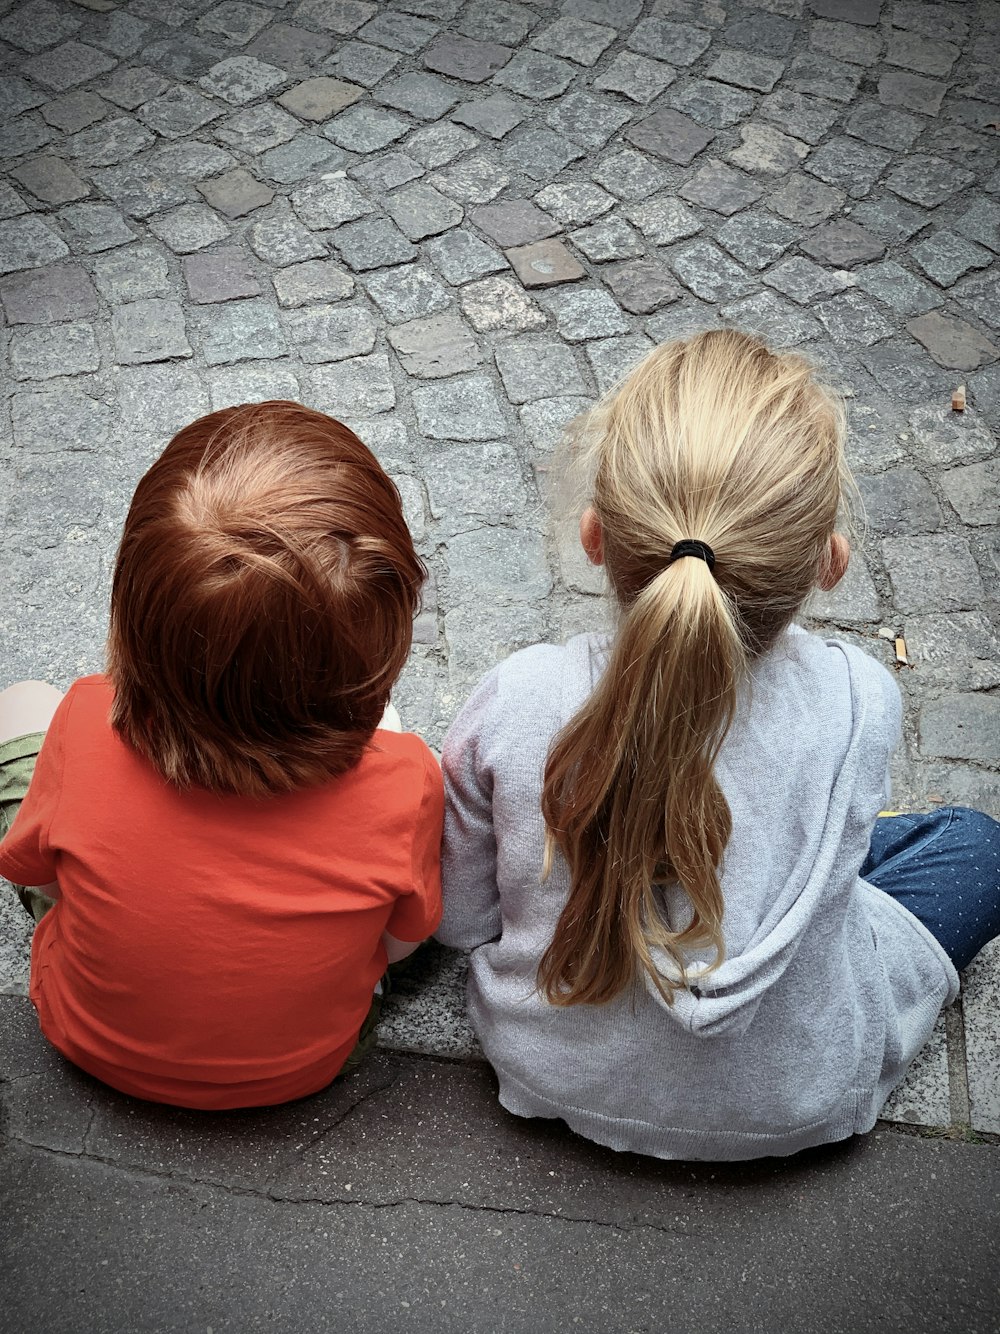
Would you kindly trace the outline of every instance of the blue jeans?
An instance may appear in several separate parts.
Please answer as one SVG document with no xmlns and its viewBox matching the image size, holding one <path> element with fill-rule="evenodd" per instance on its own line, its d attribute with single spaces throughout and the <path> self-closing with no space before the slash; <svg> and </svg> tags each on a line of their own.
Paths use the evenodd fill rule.
<svg viewBox="0 0 1000 1334">
<path fill-rule="evenodd" d="M 907 814 L 879 817 L 873 832 L 869 853 L 859 872 L 862 878 L 892 896 L 920 920 L 945 949 L 957 969 L 964 969 L 982 948 L 1000 934 L 1000 823 L 977 811 L 959 807 L 945 807 L 926 815 Z"/>
</svg>

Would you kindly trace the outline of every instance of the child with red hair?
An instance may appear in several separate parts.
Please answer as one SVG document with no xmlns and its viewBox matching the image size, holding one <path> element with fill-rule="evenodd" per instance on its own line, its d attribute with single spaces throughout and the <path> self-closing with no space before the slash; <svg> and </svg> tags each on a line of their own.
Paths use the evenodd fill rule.
<svg viewBox="0 0 1000 1334">
<path fill-rule="evenodd" d="M 125 526 L 113 580 L 107 674 L 76 681 L 64 698 L 50 686 L 30 681 L 0 692 L 0 856 L 0 867 L 36 919 L 30 991 L 44 1035 L 72 1062 L 126 1094 L 187 1107 L 219 1109 L 284 1102 L 320 1090 L 374 1040 L 378 983 L 389 961 L 403 957 L 436 928 L 440 914 L 441 773 L 421 739 L 390 729 L 389 692 L 406 660 L 425 570 L 413 547 L 396 488 L 368 449 L 345 425 L 292 402 L 273 402 L 221 410 L 182 429 L 138 485 Z"/>
</svg>

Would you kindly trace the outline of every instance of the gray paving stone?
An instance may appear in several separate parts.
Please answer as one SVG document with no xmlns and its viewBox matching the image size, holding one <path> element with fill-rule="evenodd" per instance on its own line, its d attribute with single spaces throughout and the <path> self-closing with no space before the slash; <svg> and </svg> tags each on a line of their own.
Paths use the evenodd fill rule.
<svg viewBox="0 0 1000 1334">
<path fill-rule="evenodd" d="M 667 304 L 680 298 L 682 294 L 680 287 L 660 260 L 635 260 L 617 266 L 605 272 L 605 280 L 621 307 L 631 312 L 639 314 L 649 314 Z"/>
<path fill-rule="evenodd" d="M 236 160 L 231 153 L 217 145 L 194 139 L 164 143 L 147 156 L 151 165 L 162 174 L 176 175 L 193 181 L 216 175 L 235 165 Z"/>
<path fill-rule="evenodd" d="M 467 528 L 469 516 L 483 518 L 492 523 L 524 518 L 527 502 L 527 491 L 521 473 L 521 465 L 516 453 L 506 442 L 481 442 L 473 445 L 451 444 L 447 452 L 447 467 L 434 469 L 427 477 L 430 508 L 433 518 L 447 526 Z"/>
<path fill-rule="evenodd" d="M 920 118 L 901 111 L 893 111 L 875 102 L 866 102 L 858 105 L 845 122 L 845 128 L 848 134 L 884 148 L 900 151 L 908 149 L 926 124 Z"/>
<path fill-rule="evenodd" d="M 424 52 L 423 62 L 428 68 L 461 81 L 477 84 L 489 79 L 505 66 L 513 53 L 510 47 L 499 43 L 480 41 L 452 34 L 440 34 Z"/>
<path fill-rule="evenodd" d="M 448 545 L 448 588 L 452 603 L 458 606 L 497 602 L 519 602 L 544 599 L 549 593 L 552 585 L 541 534 L 527 528 L 509 529 L 487 526 L 456 535 Z"/>
<path fill-rule="evenodd" d="M 354 279 L 331 260 L 309 260 L 285 268 L 270 275 L 280 306 L 295 307 L 316 302 L 327 302 L 341 299 L 351 295 L 355 287 Z"/>
<path fill-rule="evenodd" d="M 474 0 L 462 11 L 454 26 L 457 32 L 476 39 L 516 45 L 520 43 L 539 22 L 539 15 L 523 4 L 507 3 L 502 0 Z"/>
<path fill-rule="evenodd" d="M 401 56 L 381 48 L 358 42 L 350 42 L 338 48 L 327 64 L 330 69 L 344 79 L 368 87 L 374 86 L 389 72 L 399 64 Z"/>
<path fill-rule="evenodd" d="M 942 527 L 942 513 L 929 485 L 922 476 L 910 467 L 898 467 L 876 476 L 859 478 L 858 483 L 868 523 L 872 531 L 889 535 L 907 535 L 937 532 Z"/>
<path fill-rule="evenodd" d="M 863 225 L 881 239 L 890 243 L 907 240 L 929 224 L 930 220 L 925 212 L 890 195 L 876 200 L 866 200 L 852 209 L 852 218 Z"/>
<path fill-rule="evenodd" d="M 915 341 L 906 342 L 901 339 L 894 339 L 865 351 L 861 358 L 862 363 L 884 391 L 897 397 L 904 402 L 918 402 L 934 392 L 951 393 L 951 376 L 940 370 Z"/>
<path fill-rule="evenodd" d="M 878 25 L 883 0 L 810 0 L 810 8 L 817 16 L 868 26 Z"/>
<path fill-rule="evenodd" d="M 424 251 L 448 283 L 452 285 L 461 285 L 475 279 L 507 269 L 508 265 L 505 257 L 483 243 L 478 237 L 463 228 L 455 228 L 443 236 L 435 238 L 424 245 Z"/>
<path fill-rule="evenodd" d="M 249 232 L 250 244 L 256 254 L 268 264 L 280 267 L 326 256 L 328 252 L 324 243 L 312 232 L 284 205 L 272 207 L 270 214 L 254 224 Z"/>
<path fill-rule="evenodd" d="M 112 430 L 113 414 L 108 407 L 92 398 L 75 385 L 60 385 L 16 394 L 12 400 L 13 437 L 15 446 L 26 454 L 49 454 L 65 466 L 66 458 L 58 459 L 58 455 L 93 454 L 99 443 L 108 437 Z"/>
<path fill-rule="evenodd" d="M 345 305 L 321 305 L 317 304 L 287 311 L 281 317 L 288 342 L 306 364 L 336 362 L 371 352 L 375 346 L 377 330 L 373 317 L 364 307 Z"/>
<path fill-rule="evenodd" d="M 69 254 L 68 248 L 58 235 L 39 218 L 34 216 L 26 216 L 0 222 L 0 274 L 41 267 Z"/>
<path fill-rule="evenodd" d="M 709 159 L 678 192 L 684 199 L 728 216 L 750 206 L 762 197 L 764 190 L 753 178 L 714 159 Z"/>
<path fill-rule="evenodd" d="M 125 365 L 162 361 L 179 357 L 188 358 L 193 354 L 187 338 L 183 310 L 178 302 L 161 298 L 147 298 L 116 307 L 112 311 L 111 330 L 118 362 Z"/>
<path fill-rule="evenodd" d="M 964 523 L 976 526 L 986 526 L 995 524 L 997 514 L 1000 509 L 1000 461 L 994 459 L 953 469 L 943 473 L 940 480 L 947 499 Z"/>
<path fill-rule="evenodd" d="M 1000 1041 L 995 1018 L 1000 1009 L 1000 948 L 995 941 L 983 950 L 964 975 L 963 1006 L 971 1122 L 974 1130 L 994 1134 L 1000 1133 L 1000 1090 L 997 1083 L 996 1072 L 1000 1063 Z"/>
<path fill-rule="evenodd" d="M 556 240 L 549 239 L 507 250 L 507 258 L 524 287 L 529 288 L 546 287 L 576 280 L 584 275 L 584 270 L 562 243 Z"/>
<path fill-rule="evenodd" d="M 989 458 L 994 450 L 993 435 L 977 413 L 970 406 L 962 413 L 952 411 L 950 404 L 928 403 L 915 409 L 908 418 L 914 448 L 921 461 L 933 467 L 984 460 Z"/>
<path fill-rule="evenodd" d="M 82 203 L 68 206 L 59 211 L 58 219 L 63 232 L 73 251 L 91 254 L 112 249 L 136 239 L 136 234 L 118 211 L 109 205 L 94 203 Z"/>
<path fill-rule="evenodd" d="M 97 295 L 90 278 L 81 265 L 71 262 L 14 275 L 0 282 L 0 299 L 7 324 L 47 324 L 67 320 L 76 320 L 94 314 L 97 309 Z"/>
<path fill-rule="evenodd" d="M 446 231 L 461 221 L 463 216 L 462 208 L 449 200 L 427 184 L 408 185 L 391 195 L 384 201 L 386 210 L 400 229 L 410 240 L 417 241 Z"/>
<path fill-rule="evenodd" d="M 546 123 L 560 134 L 588 149 L 601 148 L 631 117 L 631 110 L 617 104 L 610 99 L 595 97 L 585 92 L 571 92 L 562 97 L 546 114 Z"/>
<path fill-rule="evenodd" d="M 320 63 L 330 52 L 334 44 L 333 39 L 328 35 L 306 30 L 295 25 L 280 22 L 272 24 L 260 34 L 245 48 L 247 54 L 290 72 L 310 69 Z M 343 76 L 349 78 L 355 77 L 343 70 Z"/>
<path fill-rule="evenodd" d="M 670 104 L 703 125 L 719 129 L 731 127 L 742 120 L 753 110 L 755 100 L 751 94 L 728 85 L 707 80 L 698 80 L 687 84 L 670 95 Z"/>
<path fill-rule="evenodd" d="M 994 259 L 987 250 L 947 229 L 943 229 L 924 238 L 910 249 L 909 256 L 941 287 L 950 287 L 969 270 L 987 268 Z"/>
<path fill-rule="evenodd" d="M 329 141 L 314 134 L 300 133 L 295 138 L 264 153 L 257 158 L 261 173 L 266 178 L 283 185 L 292 185 L 312 175 L 320 168 L 334 170 L 341 167 L 347 155 Z"/>
<path fill-rule="evenodd" d="M 410 127 L 408 122 L 397 116 L 376 106 L 356 105 L 341 113 L 324 127 L 323 133 L 339 146 L 351 152 L 370 153 L 383 149 L 406 134 Z"/>
<path fill-rule="evenodd" d="M 859 65 L 869 66 L 878 64 L 883 46 L 880 36 L 864 28 L 843 22 L 819 19 L 809 24 L 808 43 L 813 50 Z"/>
<path fill-rule="evenodd" d="M 246 360 L 270 359 L 285 355 L 288 349 L 276 312 L 268 299 L 248 299 L 198 307 L 192 314 L 203 360 L 208 367 Z"/>
<path fill-rule="evenodd" d="M 653 113 L 625 131 L 625 138 L 641 150 L 655 154 L 679 165 L 687 165 L 715 138 L 714 134 L 681 113 L 669 107 Z"/>
<path fill-rule="evenodd" d="M 591 406 L 592 401 L 589 397 L 573 396 L 559 396 L 535 401 L 521 407 L 519 411 L 520 422 L 532 449 L 539 454 L 546 455 L 554 451 L 564 438 L 567 426 Z"/>
<path fill-rule="evenodd" d="M 37 52 L 54 45 L 78 32 L 81 26 L 81 19 L 44 0 L 34 0 L 5 15 L 0 25 L 0 39 L 28 52 Z"/>
<path fill-rule="evenodd" d="M 220 37 L 233 45 L 241 46 L 249 42 L 272 17 L 271 11 L 263 6 L 245 3 L 235 0 L 225 0 L 199 20 L 196 26 L 200 32 L 207 33 L 210 37 Z"/>
<path fill-rule="evenodd" d="M 563 224 L 576 225 L 591 221 L 605 213 L 615 205 L 615 198 L 599 186 L 590 182 L 572 181 L 547 186 L 535 196 L 535 201 L 554 219 Z"/>
<path fill-rule="evenodd" d="M 942 304 L 942 296 L 927 284 L 910 273 L 893 260 L 888 260 L 864 266 L 856 271 L 856 280 L 861 287 L 900 315 L 911 316 L 924 313 Z"/>
<path fill-rule="evenodd" d="M 91 166 L 109 166 L 129 159 L 156 142 L 156 135 L 129 117 L 113 117 L 73 136 L 65 146 L 70 155 Z"/>
<path fill-rule="evenodd" d="M 918 672 L 921 682 L 968 690 L 991 689 L 1000 683 L 1000 642 L 987 616 L 979 611 L 907 616 L 903 624 L 908 656 Z"/>
<path fill-rule="evenodd" d="M 38 199 L 44 202 L 57 205 L 86 197 L 90 192 L 89 187 L 62 159 L 52 155 L 45 155 L 30 160 L 12 169 L 11 174 L 19 183 Z"/>
<path fill-rule="evenodd" d="M 847 221 L 830 222 L 815 229 L 802 243 L 802 250 L 815 259 L 844 269 L 862 262 L 879 258 L 885 252 L 885 246 L 879 239 L 855 223 Z"/>
<path fill-rule="evenodd" d="M 822 329 L 818 321 L 795 305 L 780 298 L 770 291 L 759 292 L 723 307 L 721 313 L 724 319 L 738 327 L 759 335 L 774 345 L 794 348 L 821 335 Z"/>
<path fill-rule="evenodd" d="M 675 273 L 691 291 L 708 301 L 730 301 L 747 294 L 755 288 L 755 282 L 747 273 L 712 242 L 708 240 L 698 240 L 667 253 L 667 261 Z"/>
<path fill-rule="evenodd" d="M 559 232 L 561 228 L 529 200 L 518 199 L 489 204 L 471 211 L 470 218 L 475 226 L 503 249 L 545 239 Z"/>
<path fill-rule="evenodd" d="M 519 172 L 537 183 L 543 183 L 553 179 L 571 162 L 583 157 L 585 150 L 544 125 L 517 131 L 504 142 L 500 151 L 504 161 L 511 171 Z M 451 171 L 459 169 L 465 164 L 457 164 Z"/>
<path fill-rule="evenodd" d="M 842 343 L 849 347 L 868 347 L 892 335 L 892 326 L 872 303 L 858 292 L 845 292 L 840 296 L 834 296 L 827 301 L 822 301 L 814 307 L 835 343 Z"/>
<path fill-rule="evenodd" d="M 630 332 L 630 324 L 611 295 L 603 290 L 578 287 L 569 290 L 547 294 L 542 302 L 554 317 L 558 333 L 569 342 L 574 343 Z M 560 393 L 574 391 L 559 389 Z"/>
<path fill-rule="evenodd" d="M 949 74 L 959 54 L 960 47 L 944 41 L 930 40 L 913 32 L 894 30 L 889 33 L 888 45 L 885 55 L 885 63 L 923 74 L 943 77 Z"/>
<path fill-rule="evenodd" d="M 995 252 L 1000 253 L 1000 204 L 982 198 L 972 201 L 969 207 L 964 209 L 955 224 L 958 230 L 969 239 L 988 247 Z"/>
<path fill-rule="evenodd" d="M 891 155 L 885 151 L 846 136 L 836 136 L 814 151 L 805 165 L 805 170 L 831 185 L 842 187 L 852 198 L 861 198 L 869 192 L 891 160 Z"/>
<path fill-rule="evenodd" d="M 324 75 L 309 78 L 297 84 L 276 99 L 281 106 L 301 119 L 313 122 L 322 122 L 351 106 L 364 95 L 364 88 L 359 85 Z"/>
<path fill-rule="evenodd" d="M 405 144 L 405 151 L 428 169 L 439 169 L 461 155 L 479 144 L 478 138 L 466 129 L 454 124 L 443 123 L 438 125 L 423 127 L 410 135 Z"/>
<path fill-rule="evenodd" d="M 594 178 L 619 198 L 626 201 L 637 202 L 647 198 L 666 184 L 666 173 L 662 165 L 631 149 L 625 148 L 606 154 L 598 163 L 594 171 Z"/>
<path fill-rule="evenodd" d="M 622 380 L 654 346 L 652 340 L 640 334 L 631 334 L 592 342 L 587 345 L 586 352 L 600 393 L 605 393 Z"/>
<path fill-rule="evenodd" d="M 349 176 L 360 182 L 370 191 L 384 192 L 408 183 L 424 175 L 424 168 L 412 158 L 401 152 L 392 151 L 363 159 L 349 170 Z"/>
<path fill-rule="evenodd" d="M 377 13 L 378 5 L 364 0 L 304 0 L 295 8 L 295 17 L 297 21 L 332 31 L 340 35 L 345 35 L 353 32 Z"/>
<path fill-rule="evenodd" d="M 184 204 L 168 213 L 160 215 L 150 220 L 149 227 L 151 232 L 177 254 L 187 254 L 203 248 L 229 235 L 229 229 L 215 213 L 202 204 Z"/>
<path fill-rule="evenodd" d="M 742 144 L 728 154 L 728 161 L 746 170 L 782 175 L 799 165 L 807 156 L 810 150 L 808 144 L 783 133 L 773 126 L 751 123 L 740 128 Z"/>
<path fill-rule="evenodd" d="M 501 165 L 487 152 L 481 152 L 452 163 L 432 175 L 429 179 L 433 185 L 463 205 L 485 204 L 497 197 L 510 182 L 510 177 Z"/>
<path fill-rule="evenodd" d="M 440 31 L 434 23 L 409 15 L 383 11 L 367 22 L 358 32 L 358 37 L 363 41 L 386 47 L 391 50 L 412 55 L 425 46 Z"/>
<path fill-rule="evenodd" d="M 962 537 L 944 534 L 920 536 L 908 534 L 904 537 L 888 537 L 881 543 L 883 559 L 892 585 L 893 605 L 897 611 L 908 614 L 973 610 L 981 606 L 986 595 L 981 578 L 968 542 Z"/>
<path fill-rule="evenodd" d="M 119 368 L 115 378 L 117 399 L 121 408 L 123 432 L 149 440 L 158 453 L 177 431 L 208 412 L 211 407 L 208 393 L 198 372 L 189 365 L 172 364 L 142 365 Z M 152 463 L 156 453 L 152 451 L 148 461 Z"/>
<path fill-rule="evenodd" d="M 349 422 L 354 418 L 391 411 L 396 402 L 396 395 L 390 372 L 388 357 L 385 353 L 377 352 L 314 370 L 309 377 L 309 391 L 303 400 L 309 405 Z"/>
<path fill-rule="evenodd" d="M 863 68 L 812 51 L 801 51 L 790 60 L 784 77 L 788 85 L 799 92 L 813 94 L 843 103 L 851 103 L 857 94 L 864 72 Z"/>
<path fill-rule="evenodd" d="M 235 247 L 227 247 L 187 256 L 183 262 L 183 271 L 190 299 L 198 304 L 213 303 L 261 295 L 262 289 L 252 263 L 245 252 Z"/>
<path fill-rule="evenodd" d="M 14 74 L 9 74 L 0 84 L 0 117 L 5 121 L 10 121 L 24 111 L 37 107 L 46 102 L 46 95 L 34 88 L 28 82 Z"/>
<path fill-rule="evenodd" d="M 612 260 L 625 259 L 644 254 L 645 247 L 640 236 L 626 220 L 617 214 L 610 214 L 584 228 L 573 231 L 569 236 L 576 249 L 580 251 L 593 263 L 605 263 Z"/>
<path fill-rule="evenodd" d="M 214 129 L 215 137 L 239 152 L 254 155 L 262 153 L 293 138 L 300 131 L 300 124 L 294 117 L 271 103 L 247 108 L 229 116 Z"/>
<path fill-rule="evenodd" d="M 616 55 L 604 71 L 594 80 L 593 87 L 601 91 L 621 93 L 640 105 L 645 105 L 657 98 L 677 77 L 677 72 L 672 66 L 629 51 L 623 51 Z M 691 110 L 689 113 L 699 119 Z"/>
<path fill-rule="evenodd" d="M 525 115 L 514 100 L 502 93 L 497 93 L 472 103 L 464 103 L 454 114 L 452 119 L 460 124 L 483 133 L 496 140 L 501 139 L 525 119 Z"/>
<path fill-rule="evenodd" d="M 39 116 L 30 114 L 9 122 L 4 126 L 0 126 L 0 157 L 13 159 L 29 153 L 50 142 L 53 136 L 51 130 Z"/>
<path fill-rule="evenodd" d="M 208 93 L 232 105 L 240 106 L 264 97 L 288 82 L 288 76 L 284 70 L 248 55 L 241 55 L 227 58 L 213 66 L 199 81 L 199 86 Z"/>
<path fill-rule="evenodd" d="M 417 257 L 418 250 L 389 219 L 366 220 L 359 222 L 350 223 L 337 229 L 331 239 L 342 260 L 356 273 L 408 262 Z"/>
<path fill-rule="evenodd" d="M 107 102 L 95 93 L 87 91 L 78 91 L 71 93 L 67 93 L 48 102 L 40 108 L 41 114 L 47 123 L 67 133 L 75 133 L 90 126 L 104 117 L 110 111 Z"/>
<path fill-rule="evenodd" d="M 891 172 L 886 181 L 887 187 L 908 201 L 926 208 L 931 208 L 960 192 L 975 179 L 974 174 L 965 170 L 954 163 L 930 156 L 913 154 L 906 161 Z"/>
<path fill-rule="evenodd" d="M 118 62 L 108 55 L 86 44 L 70 40 L 55 48 L 30 57 L 21 64 L 21 71 L 43 86 L 61 92 L 90 80 L 113 69 Z"/>
<path fill-rule="evenodd" d="M 580 65 L 595 65 L 618 35 L 615 30 L 598 23 L 568 15 L 539 30 L 530 41 L 536 51 L 546 51 L 555 56 L 564 56 Z"/>
<path fill-rule="evenodd" d="M 778 219 L 748 212 L 728 219 L 716 232 L 717 239 L 733 257 L 752 270 L 759 270 L 774 262 L 798 239 L 800 229 Z"/>
<path fill-rule="evenodd" d="M 296 214 L 307 227 L 314 230 L 325 230 L 335 228 L 372 212 L 374 207 L 352 182 L 343 178 L 327 176 L 300 184 L 291 193 L 291 202 Z"/>
<path fill-rule="evenodd" d="M 640 231 L 646 239 L 656 245 L 667 245 L 697 234 L 703 227 L 697 214 L 671 195 L 651 200 L 625 210 L 625 215 Z"/>
<path fill-rule="evenodd" d="M 741 51 L 721 50 L 706 72 L 706 76 L 717 81 L 760 92 L 771 92 L 784 71 L 784 63 L 764 56 L 755 56 Z"/>
<path fill-rule="evenodd" d="M 809 599 L 808 612 L 811 617 L 836 624 L 853 623 L 875 623 L 881 619 L 881 602 L 873 580 L 860 553 L 852 552 L 847 571 L 841 582 L 828 592 L 817 589 Z"/>
<path fill-rule="evenodd" d="M 562 343 L 536 336 L 533 338 L 509 339 L 496 349 L 496 365 L 508 399 L 517 404 L 564 394 L 584 394 L 587 389 L 571 350 Z"/>
<path fill-rule="evenodd" d="M 576 71 L 571 63 L 531 50 L 519 50 L 513 57 L 493 78 L 493 82 L 532 100 L 547 100 L 564 92 L 574 78 Z"/>
<path fill-rule="evenodd" d="M 683 66 L 691 65 L 706 51 L 711 41 L 711 36 L 701 28 L 690 24 L 675 22 L 657 17 L 650 17 L 639 22 L 627 39 L 628 47 L 643 55 Z"/>
<path fill-rule="evenodd" d="M 437 120 L 460 101 L 460 93 L 451 85 L 433 75 L 413 72 L 383 83 L 374 95 L 378 101 L 423 120 Z"/>
<path fill-rule="evenodd" d="M 964 309 L 972 313 L 984 323 L 1000 331 L 1000 312 L 995 301 L 995 284 L 991 267 L 989 271 L 964 278 L 957 283 L 952 294 Z"/>
<path fill-rule="evenodd" d="M 147 242 L 118 250 L 111 254 L 99 255 L 94 262 L 94 277 L 101 294 L 114 305 L 134 301 L 140 298 L 166 294 L 170 291 L 171 283 L 168 256 L 162 248 Z M 79 313 L 91 313 L 87 310 Z"/>
<path fill-rule="evenodd" d="M 491 381 L 486 375 L 479 374 L 438 384 L 413 386 L 412 396 L 420 431 L 428 438 L 440 440 L 473 441 L 503 439 L 507 433 L 506 422 Z M 477 600 L 485 594 L 481 587 L 474 595 Z M 449 548 L 450 553 L 454 551 L 454 541 Z"/>
<path fill-rule="evenodd" d="M 1000 348 L 964 320 L 934 311 L 907 322 L 906 328 L 927 350 L 939 365 L 957 370 L 972 371 L 1000 357 Z"/>
<path fill-rule="evenodd" d="M 14 329 L 10 343 L 10 361 L 13 374 L 17 379 L 42 380 L 60 376 L 94 372 L 100 367 L 100 354 L 91 323 L 72 322 L 49 327 L 26 327 Z"/>
<path fill-rule="evenodd" d="M 242 217 L 271 203 L 276 193 L 242 168 L 237 168 L 212 180 L 199 184 L 197 188 L 211 206 L 231 219 Z"/>
<path fill-rule="evenodd" d="M 920 151 L 945 159 L 952 158 L 975 171 L 979 177 L 982 189 L 988 191 L 1000 184 L 1000 172 L 996 172 L 997 154 L 995 142 L 990 135 L 976 133 L 960 124 L 939 119 L 922 122 L 923 127 L 915 146 Z"/>
<path fill-rule="evenodd" d="M 963 11 L 943 4 L 925 3 L 921 0 L 913 0 L 909 3 L 904 0 L 896 0 L 891 11 L 892 24 L 896 28 L 917 32 L 929 37 L 961 42 L 968 37 L 968 21 Z"/>
<path fill-rule="evenodd" d="M 483 355 L 471 332 L 461 319 L 451 313 L 410 321 L 389 330 L 388 336 L 405 372 L 422 379 L 441 378 L 473 370 L 483 361 Z"/>
<path fill-rule="evenodd" d="M 881 74 L 878 80 L 878 94 L 880 102 L 889 106 L 898 106 L 907 110 L 928 115 L 937 115 L 947 87 L 945 83 L 919 75 L 892 70 Z"/>
<path fill-rule="evenodd" d="M 760 100 L 757 113 L 765 120 L 777 125 L 788 133 L 815 145 L 822 138 L 843 112 L 841 107 L 815 97 L 805 96 L 789 89 L 780 88 Z"/>
<path fill-rule="evenodd" d="M 21 215 L 29 211 L 29 206 L 20 195 L 5 182 L 0 181 L 0 218 L 4 219 Z"/>
<path fill-rule="evenodd" d="M 167 90 L 151 102 L 142 107 L 138 113 L 141 119 L 160 135 L 171 139 L 185 137 L 222 115 L 222 108 L 207 98 L 185 86 L 177 86 Z M 220 137 L 226 138 L 221 131 Z"/>
<path fill-rule="evenodd" d="M 158 72 L 141 66 L 117 69 L 112 76 L 101 84 L 101 97 L 126 110 L 134 110 L 162 93 L 169 85 L 167 80 Z"/>
<path fill-rule="evenodd" d="M 994 766 L 1000 763 L 1000 696 L 975 693 L 951 693 L 923 704 L 919 716 L 919 746 L 921 755 L 960 760 L 970 760 Z"/>
<path fill-rule="evenodd" d="M 841 210 L 846 200 L 845 191 L 824 184 L 814 178 L 799 172 L 793 172 L 786 179 L 781 188 L 768 194 L 767 207 L 794 222 L 810 226 L 825 220 Z"/>
<path fill-rule="evenodd" d="M 453 296 L 429 270 L 418 265 L 406 265 L 370 275 L 364 281 L 369 294 L 389 322 L 395 324 L 440 313 L 453 303 Z"/>
<path fill-rule="evenodd" d="M 518 284 L 508 277 L 487 277 L 462 287 L 459 298 L 463 312 L 477 332 L 512 331 L 520 332 L 545 327 L 546 316 Z"/>
</svg>

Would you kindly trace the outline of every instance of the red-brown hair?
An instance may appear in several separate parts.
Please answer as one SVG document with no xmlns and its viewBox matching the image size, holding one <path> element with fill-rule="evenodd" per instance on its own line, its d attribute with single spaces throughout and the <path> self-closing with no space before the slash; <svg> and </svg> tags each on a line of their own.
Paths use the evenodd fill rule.
<svg viewBox="0 0 1000 1334">
<path fill-rule="evenodd" d="M 113 580 L 107 669 L 115 692 L 111 721 L 117 732 L 174 784 L 257 797 L 320 783 L 353 767 L 370 739 L 410 649 L 413 620 L 426 570 L 415 552 L 396 487 L 364 444 L 341 422 L 292 402 L 276 401 L 230 408 L 206 416 L 181 431 L 139 483 L 125 524 Z"/>
</svg>

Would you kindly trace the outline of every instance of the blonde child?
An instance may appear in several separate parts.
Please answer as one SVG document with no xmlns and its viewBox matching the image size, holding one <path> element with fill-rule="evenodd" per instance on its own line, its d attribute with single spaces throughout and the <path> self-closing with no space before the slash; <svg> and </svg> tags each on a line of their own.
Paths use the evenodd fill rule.
<svg viewBox="0 0 1000 1334">
<path fill-rule="evenodd" d="M 868 1129 L 959 986 L 957 972 L 1000 928 L 1000 826 L 977 812 L 955 810 L 886 819 L 888 762 L 900 738 L 900 698 L 890 674 L 858 649 L 803 632 L 793 623 L 813 587 L 832 588 L 846 569 L 850 550 L 835 528 L 845 481 L 842 410 L 797 355 L 776 355 L 749 335 L 720 330 L 656 348 L 594 413 L 595 477 L 580 536 L 591 561 L 604 564 L 620 611 L 617 633 L 522 650 L 483 678 L 445 742 L 444 944 L 472 949 L 468 1001 L 472 1022 L 499 1079 L 501 1103 L 519 1115 L 563 1118 L 572 1129 L 607 1146 L 670 1158 L 740 1159 L 788 1153 Z"/>
<path fill-rule="evenodd" d="M 218 411 L 182 430 L 140 482 L 126 522 L 113 581 L 107 675 L 78 680 L 64 697 L 41 683 L 22 683 L 0 694 L 0 836 L 0 868 L 38 920 L 32 947 L 31 994 L 44 1034 L 69 1060 L 128 1095 L 195 1108 L 229 1108 L 287 1101 L 322 1089 L 374 1039 L 378 984 L 389 960 L 405 956 L 440 919 L 440 842 L 443 795 L 439 768 L 422 740 L 379 725 L 407 653 L 424 570 L 406 527 L 397 491 L 370 452 L 344 424 L 293 403 L 273 402 Z"/>
</svg>

